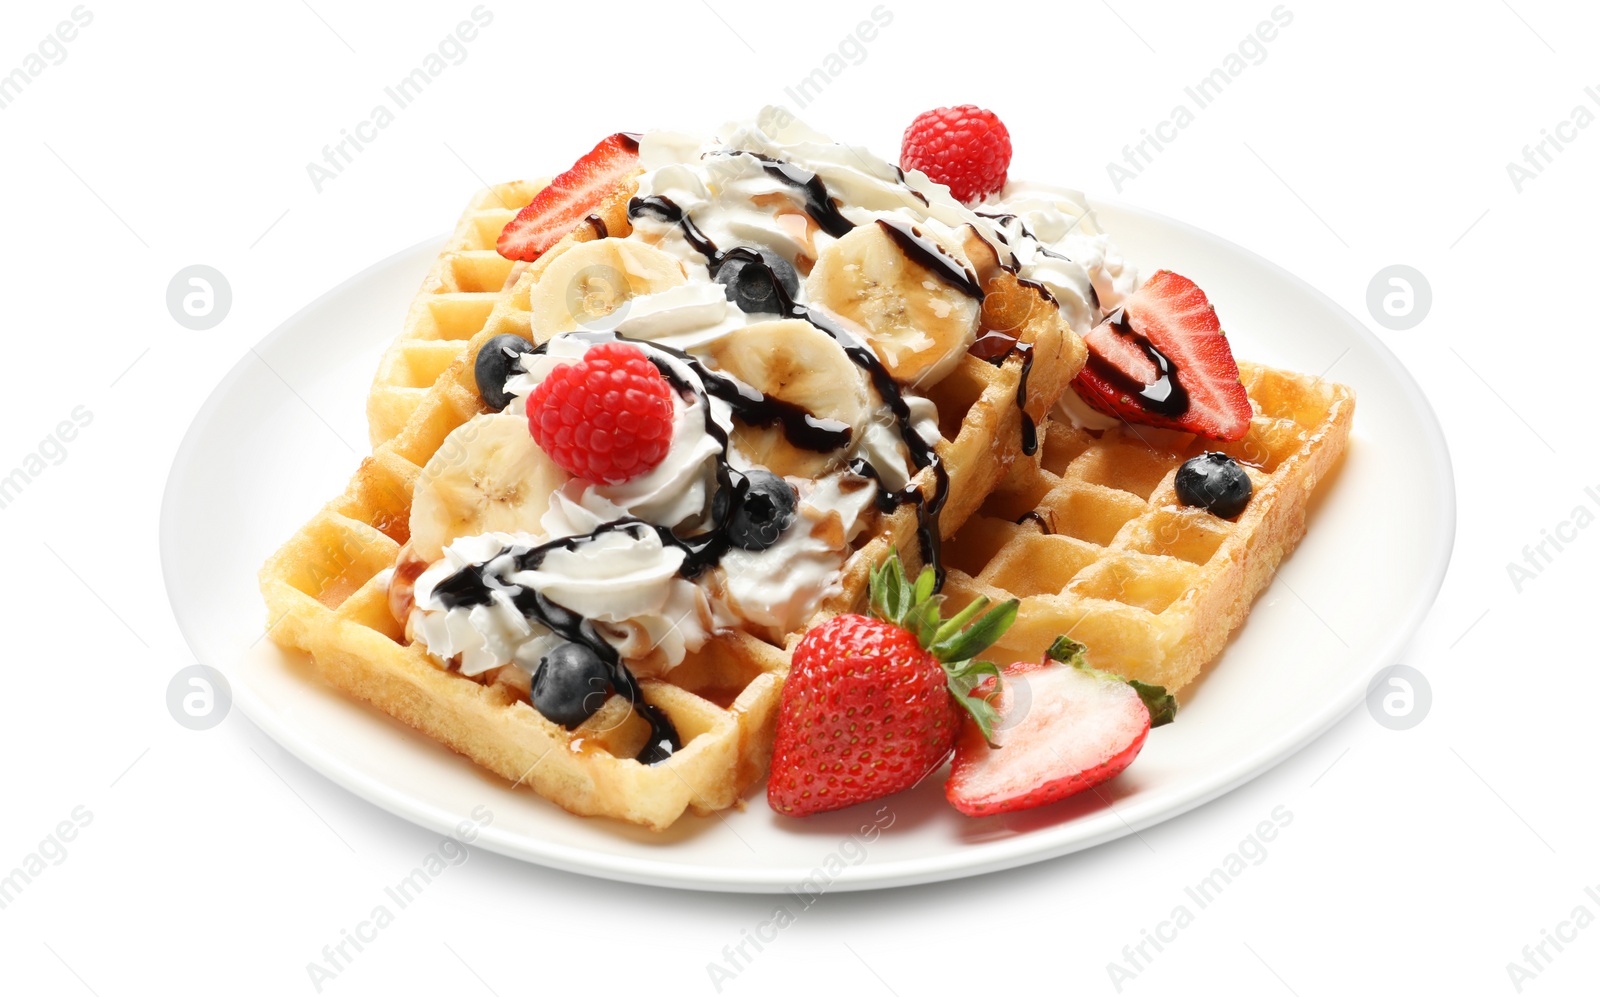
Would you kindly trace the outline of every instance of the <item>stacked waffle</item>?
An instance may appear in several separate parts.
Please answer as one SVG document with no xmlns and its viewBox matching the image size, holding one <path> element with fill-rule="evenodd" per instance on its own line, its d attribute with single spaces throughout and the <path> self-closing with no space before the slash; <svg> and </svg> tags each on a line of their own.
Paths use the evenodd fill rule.
<svg viewBox="0 0 1600 997">
<path fill-rule="evenodd" d="M 765 770 L 789 647 L 813 620 L 861 604 L 869 571 L 896 547 L 931 558 L 997 484 L 1084 361 L 1084 347 L 1048 294 L 1007 270 L 983 219 L 962 215 L 941 189 L 915 190 L 884 166 L 872 178 L 905 205 L 932 199 L 935 209 L 968 225 L 965 230 L 925 214 L 880 226 L 864 217 L 829 240 L 805 225 L 808 192 L 786 177 L 771 182 L 769 209 L 816 255 L 796 252 L 810 302 L 786 301 L 778 314 L 752 313 L 749 324 L 724 308 L 712 343 L 696 344 L 696 334 L 635 339 L 666 294 L 698 295 L 694 308 L 706 305 L 706 256 L 678 243 L 692 227 L 648 215 L 649 175 L 628 177 L 589 208 L 596 223 L 576 225 L 519 272 L 467 344 L 416 399 L 403 427 L 364 460 L 348 486 L 268 561 L 261 574 L 276 643 L 309 654 L 326 680 L 576 814 L 611 816 L 657 829 L 688 811 L 708 813 L 734 805 Z M 754 417 L 732 421 L 731 445 L 747 473 L 750 453 L 794 479 L 839 480 L 866 495 L 853 528 L 837 532 L 838 565 L 813 598 L 799 600 L 784 618 L 719 619 L 700 644 L 671 634 L 629 658 L 644 706 L 618 689 L 579 724 L 559 725 L 531 705 L 528 672 L 509 664 L 468 676 L 459 658 L 431 653 L 401 592 L 455 528 L 439 518 L 441 481 L 484 482 L 490 422 L 514 417 L 489 408 L 478 375 L 484 345 L 509 334 L 548 350 L 521 358 L 528 369 L 584 335 L 639 344 L 663 363 L 680 351 L 788 409 L 801 402 L 785 388 L 805 383 L 791 367 L 824 363 L 840 378 L 855 368 L 850 385 L 830 384 L 807 421 L 847 424 L 855 443 L 830 454 L 807 450 Z M 958 337 L 928 345 L 886 323 L 910 309 L 964 323 Z M 641 761 L 665 720 L 678 741 L 667 757 Z M 742 328 L 758 328 L 768 348 L 739 348 Z M 750 290 L 711 284 L 722 301 Z M 765 160 L 751 156 L 736 167 L 762 173 Z M 980 338 L 989 339 L 986 360 L 967 351 Z M 380 373 L 378 390 L 393 395 L 394 380 Z M 736 588 L 741 579 L 731 576 L 706 586 Z M 421 307 L 431 308 L 439 295 L 425 287 Z M 762 363 L 789 352 L 795 363 Z"/>
<path fill-rule="evenodd" d="M 1309 494 L 1342 451 L 1354 403 L 1346 388 L 1246 365 L 1241 381 L 1254 415 L 1231 443 L 1211 444 L 1169 417 L 1165 428 L 1049 415 L 1074 383 L 1092 399 L 1116 373 L 1087 368 L 1084 336 L 1116 321 L 1135 286 L 1080 200 L 1064 192 L 1010 187 L 974 212 L 937 185 L 769 114 L 702 144 L 673 135 L 612 136 L 551 185 L 507 184 L 478 194 L 434 267 L 377 375 L 368 407 L 374 448 L 344 490 L 269 559 L 260 576 L 276 643 L 309 654 L 325 680 L 568 810 L 664 829 L 686 811 L 705 814 L 736 805 L 767 768 L 781 691 L 797 641 L 818 620 L 863 606 L 870 573 L 892 554 L 948 568 L 949 604 L 1020 598 L 1021 616 L 997 647 L 1019 658 L 1037 658 L 1063 632 L 1085 642 L 1096 666 L 1177 689 L 1215 655 L 1302 531 Z M 593 427 L 633 426 L 632 395 L 595 403 L 574 427 L 550 385 L 592 376 L 620 347 L 670 400 L 671 446 L 628 477 L 606 477 L 611 445 L 592 453 Z M 1246 512 L 1228 518 L 1184 502 L 1175 478 L 1186 459 L 1210 448 L 1235 456 L 1255 490 Z M 579 708 L 550 699 L 556 658 L 604 675 Z M 1123 415 L 1129 397 L 1111 395 L 1096 407 Z"/>
</svg>

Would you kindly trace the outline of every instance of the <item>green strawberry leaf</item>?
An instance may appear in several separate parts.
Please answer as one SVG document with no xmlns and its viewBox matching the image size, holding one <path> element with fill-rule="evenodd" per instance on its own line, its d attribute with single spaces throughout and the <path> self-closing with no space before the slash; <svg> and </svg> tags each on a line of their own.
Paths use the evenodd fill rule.
<svg viewBox="0 0 1600 997">
<path fill-rule="evenodd" d="M 958 634 L 960 630 L 985 610 L 991 604 L 987 597 L 980 596 L 954 616 L 944 622 L 934 636 L 934 643 L 943 643 Z"/>
<path fill-rule="evenodd" d="M 981 597 L 947 620 L 941 615 L 946 597 L 935 593 L 935 571 L 925 567 L 914 582 L 909 579 L 896 549 L 891 548 L 890 556 L 869 574 L 869 600 L 872 614 L 911 633 L 923 647 L 942 662 L 959 662 L 974 658 L 994 643 L 1015 620 L 1019 603 L 1013 599 L 992 608 L 988 599 Z"/>
<path fill-rule="evenodd" d="M 1046 652 L 1047 656 L 1053 660 L 1083 668 L 1087 668 L 1086 659 L 1087 646 L 1064 635 L 1060 635 Z"/>
<path fill-rule="evenodd" d="M 988 743 L 994 748 L 993 729 L 999 718 L 997 707 L 1003 680 L 998 666 L 991 662 L 968 660 L 946 665 L 948 686 L 956 701 L 971 717 Z M 993 678 L 993 687 L 983 695 L 974 694 L 989 677 Z"/>
<path fill-rule="evenodd" d="M 1057 638 L 1046 653 L 1048 657 L 1070 665 L 1097 677 L 1126 683 L 1134 689 L 1150 714 L 1152 728 L 1171 723 L 1175 718 L 1177 710 L 1177 700 L 1164 687 L 1147 683 L 1134 679 L 1127 679 L 1117 674 L 1096 669 L 1089 665 L 1086 658 L 1087 646 L 1064 635 Z"/>
<path fill-rule="evenodd" d="M 910 633 L 945 668 L 948 689 L 991 744 L 998 715 L 996 706 L 1002 683 L 1000 667 L 991 662 L 975 660 L 978 655 L 991 646 L 1016 619 L 1019 603 L 1015 598 L 994 606 L 988 598 L 980 597 L 946 620 L 942 614 L 946 597 L 935 592 L 936 578 L 932 567 L 924 568 L 914 582 L 908 578 L 897 550 L 891 548 L 890 557 L 871 571 L 869 601 L 873 615 Z M 992 686 L 979 696 L 976 691 L 992 678 Z"/>
<path fill-rule="evenodd" d="M 947 637 L 928 648 L 939 660 L 958 661 L 973 658 L 991 646 L 1015 621 L 1020 604 L 1018 599 L 1010 599 L 989 610 L 982 616 L 956 633 Z"/>
<path fill-rule="evenodd" d="M 1172 722 L 1175 718 L 1177 710 L 1177 702 L 1174 696 L 1166 692 L 1164 687 L 1145 683 L 1137 680 L 1128 680 L 1128 684 L 1137 692 L 1150 713 L 1152 729 Z"/>
<path fill-rule="evenodd" d="M 936 574 L 932 566 L 923 568 L 916 581 L 913 592 L 913 601 L 919 604 L 928 600 L 934 593 L 936 582 Z"/>
</svg>

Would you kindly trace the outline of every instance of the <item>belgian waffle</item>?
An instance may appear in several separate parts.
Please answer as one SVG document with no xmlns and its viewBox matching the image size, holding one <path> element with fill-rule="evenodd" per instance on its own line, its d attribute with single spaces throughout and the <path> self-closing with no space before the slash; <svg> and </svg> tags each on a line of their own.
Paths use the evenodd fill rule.
<svg viewBox="0 0 1600 997">
<path fill-rule="evenodd" d="M 1241 374 L 1254 410 L 1248 434 L 1236 443 L 1214 443 L 1182 433 L 1125 425 L 1096 434 L 1055 418 L 1043 427 L 1042 447 L 1033 459 L 1016 461 L 1006 479 L 945 548 L 950 575 L 946 589 L 954 606 L 982 596 L 1021 599 L 1019 618 L 990 653 L 997 660 L 1036 660 L 1060 633 L 1085 643 L 1094 666 L 1176 691 L 1189 683 L 1218 654 L 1306 529 L 1307 506 L 1316 487 L 1345 450 L 1356 400 L 1350 388 L 1308 376 L 1241 363 Z M 1253 484 L 1253 498 L 1232 522 L 1178 502 L 1173 479 L 1181 462 L 1208 449 L 1226 452 L 1243 465 Z"/>
<path fill-rule="evenodd" d="M 505 225 L 545 185 L 543 181 L 517 181 L 488 186 L 473 196 L 410 306 L 403 331 L 387 349 L 374 376 L 367 407 L 371 445 L 376 448 L 400 432 L 429 389 L 483 327 L 496 304 L 513 283 L 515 264 L 496 252 L 496 239 Z"/>
<path fill-rule="evenodd" d="M 524 271 L 494 305 L 482 327 L 418 396 L 403 428 L 362 462 L 346 489 L 271 557 L 260 573 L 275 642 L 286 648 L 309 653 L 325 680 L 576 814 L 609 816 L 661 830 L 688 809 L 703 815 L 735 805 L 766 769 L 789 652 L 804 626 L 780 643 L 739 631 L 723 631 L 662 678 L 641 680 L 643 698 L 666 714 L 682 736 L 684 746 L 665 761 L 648 766 L 633 759 L 646 738 L 645 724 L 619 696 L 571 732 L 545 719 L 512 687 L 475 681 L 434 662 L 419 643 L 408 643 L 387 602 L 388 572 L 408 537 L 412 484 L 450 432 L 485 409 L 474 380 L 473 363 L 484 341 L 509 332 L 534 340 L 528 293 L 552 259 L 594 234 L 583 225 Z M 1032 353 L 1031 378 L 1020 350 L 996 364 L 968 355 L 928 393 L 938 408 L 942 440 L 934 447 L 950 479 L 938 531 L 949 538 L 1001 479 L 1024 445 L 1025 428 L 1043 417 L 1084 362 L 1085 346 L 1053 308 L 1027 307 L 1012 335 Z M 864 600 L 868 572 L 897 546 L 904 551 L 919 548 L 917 507 L 904 504 L 892 512 L 877 512 L 844 565 L 841 593 L 820 608 L 819 616 L 857 608 Z M 991 290 L 997 315 L 1018 314 L 1018 304 L 1036 292 L 1015 283 Z M 600 213 L 613 235 L 629 232 L 624 195 Z M 932 467 L 914 479 L 928 497 L 937 489 Z"/>
</svg>

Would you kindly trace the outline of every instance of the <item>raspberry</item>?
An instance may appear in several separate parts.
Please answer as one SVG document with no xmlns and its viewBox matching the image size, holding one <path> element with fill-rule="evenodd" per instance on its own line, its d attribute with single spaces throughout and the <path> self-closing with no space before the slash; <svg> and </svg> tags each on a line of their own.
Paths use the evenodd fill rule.
<svg viewBox="0 0 1600 997">
<path fill-rule="evenodd" d="M 578 363 L 556 367 L 531 393 L 526 404 L 531 433 L 536 442 L 558 465 L 575 476 L 595 483 L 616 484 L 644 474 L 659 465 L 669 450 L 673 425 L 672 387 L 640 348 L 619 342 L 592 346 Z"/>
<path fill-rule="evenodd" d="M 1005 184 L 1012 153 L 1008 130 L 993 112 L 973 105 L 962 105 L 956 107 L 940 108 L 920 114 L 904 133 L 900 164 L 903 170 L 920 170 L 935 182 L 946 185 L 957 200 L 969 204 L 1000 191 Z"/>
</svg>

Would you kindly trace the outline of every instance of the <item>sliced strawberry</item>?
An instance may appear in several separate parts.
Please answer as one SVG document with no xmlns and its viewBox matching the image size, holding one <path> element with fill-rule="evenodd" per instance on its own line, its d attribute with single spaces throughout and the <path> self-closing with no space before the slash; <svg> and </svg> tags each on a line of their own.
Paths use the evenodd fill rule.
<svg viewBox="0 0 1600 997">
<path fill-rule="evenodd" d="M 1004 669 L 992 739 L 986 739 L 976 724 L 967 724 L 958 743 L 945 795 L 964 815 L 982 816 L 1032 808 L 1063 799 L 1103 783 L 1123 771 L 1140 752 L 1151 727 L 1170 721 L 1176 704 L 1161 688 L 1128 681 L 1090 668 L 1082 660 L 1083 646 L 1064 638 L 1051 651 L 1066 661 L 1020 662 Z"/>
<path fill-rule="evenodd" d="M 1229 343 L 1204 292 L 1189 279 L 1163 269 L 1152 276 L 1118 311 L 1084 337 L 1090 353 L 1087 364 L 1072 383 L 1080 396 L 1094 409 L 1133 423 L 1185 431 L 1213 439 L 1232 441 L 1244 437 L 1253 411 Z"/>
<path fill-rule="evenodd" d="M 638 139 L 625 133 L 618 133 L 608 137 L 538 193 L 503 230 L 496 246 L 501 255 L 512 260 L 533 261 L 550 248 L 595 210 L 639 169 Z"/>
</svg>

